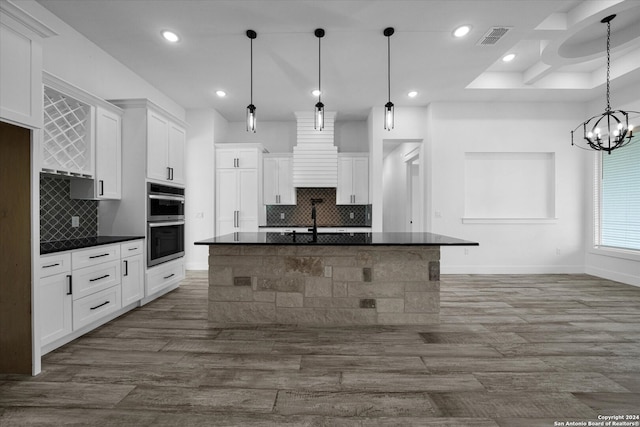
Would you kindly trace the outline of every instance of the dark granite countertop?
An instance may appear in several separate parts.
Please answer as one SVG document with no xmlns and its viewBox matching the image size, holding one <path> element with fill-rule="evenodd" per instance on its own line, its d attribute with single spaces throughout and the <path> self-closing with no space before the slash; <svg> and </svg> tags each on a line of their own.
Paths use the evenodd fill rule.
<svg viewBox="0 0 640 427">
<path fill-rule="evenodd" d="M 144 239 L 144 236 L 96 236 L 84 238 L 46 242 L 40 242 L 40 253 L 41 255 L 91 247 L 111 244 L 140 239 Z"/>
<path fill-rule="evenodd" d="M 258 245 L 305 245 L 309 244 L 324 245 L 347 246 L 369 245 L 392 246 L 478 246 L 478 243 L 432 233 L 318 233 L 318 242 L 312 242 L 312 233 L 289 233 L 285 234 L 264 232 L 253 233 L 247 232 L 239 232 L 216 237 L 196 242 L 195 245 L 218 245 L 235 244 Z"/>
<path fill-rule="evenodd" d="M 318 229 L 320 230 L 323 228 L 371 228 L 371 225 L 354 224 L 356 225 L 342 225 L 318 225 Z M 297 224 L 299 225 L 263 225 L 258 228 L 310 228 L 314 225 L 310 224 L 301 224 L 303 225 Z"/>
</svg>

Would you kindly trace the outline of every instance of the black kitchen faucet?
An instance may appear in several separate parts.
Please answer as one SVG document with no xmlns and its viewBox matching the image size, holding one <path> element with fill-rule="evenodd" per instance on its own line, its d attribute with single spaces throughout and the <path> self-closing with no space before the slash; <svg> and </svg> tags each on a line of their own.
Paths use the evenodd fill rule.
<svg viewBox="0 0 640 427">
<path fill-rule="evenodd" d="M 308 229 L 308 231 L 312 231 L 313 235 L 312 242 L 316 243 L 317 241 L 317 217 L 316 204 L 322 203 L 323 199 L 312 198 L 311 201 L 312 209 L 311 213 L 311 217 L 313 220 L 313 228 Z"/>
</svg>

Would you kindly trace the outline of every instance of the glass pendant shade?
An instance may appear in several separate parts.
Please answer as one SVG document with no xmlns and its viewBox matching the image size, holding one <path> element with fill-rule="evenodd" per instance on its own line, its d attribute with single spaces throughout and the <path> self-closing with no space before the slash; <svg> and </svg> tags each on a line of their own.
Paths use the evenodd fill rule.
<svg viewBox="0 0 640 427">
<path fill-rule="evenodd" d="M 394 104 L 391 102 L 387 102 L 385 105 L 385 112 L 384 127 L 386 130 L 390 130 L 394 128 Z"/>
<path fill-rule="evenodd" d="M 324 126 L 324 105 L 322 102 L 318 102 L 315 106 L 314 121 L 314 128 L 319 131 L 323 130 Z"/>
<path fill-rule="evenodd" d="M 255 105 L 251 104 L 247 107 L 246 119 L 247 123 L 247 131 L 249 131 L 255 133 L 256 131 L 256 109 Z"/>
</svg>

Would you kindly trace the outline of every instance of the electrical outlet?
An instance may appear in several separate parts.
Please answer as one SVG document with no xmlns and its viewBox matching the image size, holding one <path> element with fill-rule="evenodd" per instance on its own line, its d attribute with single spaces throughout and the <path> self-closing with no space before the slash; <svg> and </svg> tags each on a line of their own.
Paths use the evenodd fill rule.
<svg viewBox="0 0 640 427">
<path fill-rule="evenodd" d="M 560 248 L 556 248 L 556 255 L 559 256 L 561 255 L 561 250 Z"/>
<path fill-rule="evenodd" d="M 195 218 L 198 219 L 203 219 L 204 217 L 204 212 L 198 212 L 195 214 Z"/>
<path fill-rule="evenodd" d="M 280 214 L 280 219 L 285 219 L 285 214 L 286 213 L 282 212 Z"/>
<path fill-rule="evenodd" d="M 354 219 L 354 213 L 352 212 L 350 212 L 350 219 Z"/>
<path fill-rule="evenodd" d="M 464 248 L 464 253 L 465 257 L 467 255 L 469 255 L 469 250 L 468 248 Z"/>
<path fill-rule="evenodd" d="M 79 216 L 72 216 L 71 219 L 71 226 L 74 227 L 79 227 Z"/>
</svg>

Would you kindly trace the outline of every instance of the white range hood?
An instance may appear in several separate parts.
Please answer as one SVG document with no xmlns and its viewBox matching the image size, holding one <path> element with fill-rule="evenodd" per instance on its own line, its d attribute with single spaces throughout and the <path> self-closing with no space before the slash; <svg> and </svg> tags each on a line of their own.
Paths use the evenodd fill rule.
<svg viewBox="0 0 640 427">
<path fill-rule="evenodd" d="M 314 113 L 306 112 L 295 112 L 297 123 L 297 144 L 293 149 L 293 187 L 337 187 L 337 148 L 334 144 L 334 130 L 335 112 L 325 112 L 325 125 L 322 131 L 314 130 Z"/>
</svg>

